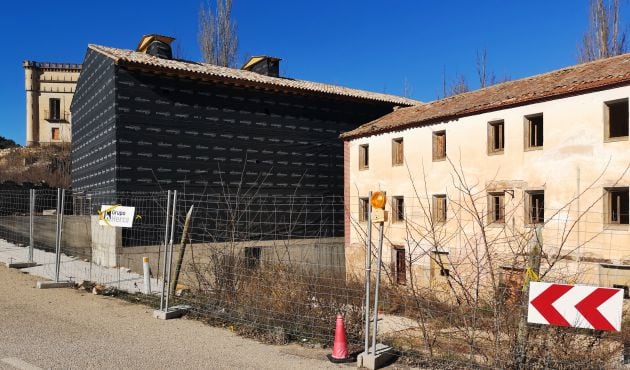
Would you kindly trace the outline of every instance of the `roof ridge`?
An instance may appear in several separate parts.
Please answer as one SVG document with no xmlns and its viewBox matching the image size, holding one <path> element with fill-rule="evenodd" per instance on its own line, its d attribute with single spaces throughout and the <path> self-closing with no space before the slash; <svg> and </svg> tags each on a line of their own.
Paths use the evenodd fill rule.
<svg viewBox="0 0 630 370">
<path fill-rule="evenodd" d="M 162 59 L 127 49 L 123 49 L 94 44 L 89 44 L 88 48 L 113 59 L 116 63 L 127 62 L 162 68 L 225 78 L 238 79 L 252 82 L 297 89 L 305 91 L 311 91 L 349 97 L 380 101 L 409 106 L 422 104 L 422 102 L 400 96 L 369 91 L 335 84 L 288 78 L 262 75 L 255 72 L 186 60 L 172 59 Z"/>
</svg>

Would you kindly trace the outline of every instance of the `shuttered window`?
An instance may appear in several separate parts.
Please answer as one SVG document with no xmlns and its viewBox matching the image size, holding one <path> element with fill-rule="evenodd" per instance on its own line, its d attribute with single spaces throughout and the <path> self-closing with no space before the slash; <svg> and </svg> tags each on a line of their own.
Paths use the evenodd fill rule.
<svg viewBox="0 0 630 370">
<path fill-rule="evenodd" d="M 488 198 L 488 219 L 490 223 L 501 223 L 505 222 L 505 207 L 504 203 L 505 199 L 505 195 L 504 191 L 499 193 L 489 193 Z"/>
<path fill-rule="evenodd" d="M 401 165 L 403 164 L 404 160 L 404 153 L 403 138 L 397 138 L 392 140 L 392 165 L 396 166 Z"/>
<path fill-rule="evenodd" d="M 433 159 L 434 161 L 438 160 L 442 160 L 446 158 L 446 131 L 433 132 Z"/>
<path fill-rule="evenodd" d="M 396 196 L 391 198 L 393 199 L 392 205 L 393 221 L 396 222 L 404 221 L 404 198 L 401 196 Z"/>
<path fill-rule="evenodd" d="M 446 195 L 442 194 L 438 195 L 433 195 L 433 222 L 445 222 L 447 217 L 446 199 Z"/>
<path fill-rule="evenodd" d="M 535 224 L 544 223 L 544 191 L 532 191 L 527 193 L 527 204 L 528 224 Z"/>
<path fill-rule="evenodd" d="M 363 198 L 359 198 L 359 222 L 363 222 L 367 221 L 368 217 L 369 198 L 365 197 L 361 197 Z"/>
<path fill-rule="evenodd" d="M 630 220 L 629 213 L 629 187 L 622 187 L 620 188 L 605 188 L 606 194 L 605 203 L 607 219 L 607 223 L 609 224 L 628 225 Z"/>
<path fill-rule="evenodd" d="M 526 119 L 526 148 L 541 148 L 543 145 L 543 122 L 544 122 L 542 114 L 538 114 L 525 117 Z"/>
<path fill-rule="evenodd" d="M 369 168 L 369 144 L 359 145 L 359 168 L 360 170 L 364 170 Z"/>
<path fill-rule="evenodd" d="M 497 121 L 493 122 L 488 122 L 488 153 L 492 154 L 501 153 L 504 151 L 504 121 Z"/>
</svg>

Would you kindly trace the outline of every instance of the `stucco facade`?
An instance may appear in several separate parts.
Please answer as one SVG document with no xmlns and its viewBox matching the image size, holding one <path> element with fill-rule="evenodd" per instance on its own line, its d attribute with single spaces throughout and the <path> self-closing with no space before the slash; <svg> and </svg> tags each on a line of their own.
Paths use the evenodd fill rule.
<svg viewBox="0 0 630 370">
<path fill-rule="evenodd" d="M 31 61 L 24 61 L 23 66 L 25 73 L 26 107 L 26 142 L 27 146 L 46 145 L 56 145 L 69 144 L 71 140 L 71 125 L 70 106 L 81 69 L 81 64 L 55 63 L 47 63 Z"/>
<path fill-rule="evenodd" d="M 393 274 L 401 273 L 424 284 L 446 284 L 451 264 L 468 265 L 472 271 L 477 261 L 494 258 L 493 272 L 506 278 L 515 271 L 518 279 L 527 266 L 527 241 L 533 238 L 535 225 L 542 228 L 543 270 L 548 269 L 557 281 L 587 283 L 605 286 L 630 286 L 630 226 L 628 222 L 629 151 L 628 124 L 628 102 L 630 87 L 627 83 L 478 113 L 434 120 L 426 124 L 410 125 L 400 130 L 390 129 L 374 135 L 364 134 L 346 137 L 346 253 L 347 273 L 363 277 L 366 221 L 363 213 L 369 191 L 387 191 L 389 218 L 385 225 L 384 261 Z M 625 130 L 610 137 L 610 110 L 624 121 Z M 436 157 L 436 141 L 445 139 L 446 158 Z M 403 164 L 396 164 L 397 150 L 403 151 Z M 408 266 L 399 267 L 401 255 Z M 532 139 L 540 128 L 542 135 Z M 437 215 L 445 205 L 444 216 Z M 402 212 L 397 208 L 402 198 Z M 493 245 L 490 250 L 483 250 L 489 244 Z"/>
</svg>

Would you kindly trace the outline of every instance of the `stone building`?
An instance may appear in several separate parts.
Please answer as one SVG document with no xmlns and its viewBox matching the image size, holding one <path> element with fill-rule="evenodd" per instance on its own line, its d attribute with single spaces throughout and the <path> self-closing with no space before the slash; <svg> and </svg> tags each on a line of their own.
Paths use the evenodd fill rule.
<svg viewBox="0 0 630 370">
<path fill-rule="evenodd" d="M 558 281 L 587 283 L 628 288 L 630 284 L 630 226 L 629 222 L 630 150 L 629 132 L 630 54 L 578 65 L 535 76 L 496 85 L 421 105 L 399 109 L 342 135 L 346 159 L 345 174 L 346 218 L 345 222 L 346 260 L 349 273 L 363 276 L 366 224 L 369 191 L 386 190 L 389 219 L 385 224 L 385 259 L 392 270 L 393 281 L 403 284 L 413 276 L 423 284 L 464 283 L 467 277 L 461 269 L 455 277 L 455 266 L 481 267 L 487 277 L 493 272 L 507 280 L 513 275 L 521 280 L 527 267 L 528 246 L 536 227 L 541 228 L 543 260 L 540 271 L 550 271 L 546 278 Z"/>
<path fill-rule="evenodd" d="M 24 61 L 23 66 L 25 73 L 26 107 L 26 146 L 49 145 L 62 145 L 71 143 L 71 123 L 70 106 L 82 65 L 78 64 L 56 63 L 29 61 Z"/>
</svg>

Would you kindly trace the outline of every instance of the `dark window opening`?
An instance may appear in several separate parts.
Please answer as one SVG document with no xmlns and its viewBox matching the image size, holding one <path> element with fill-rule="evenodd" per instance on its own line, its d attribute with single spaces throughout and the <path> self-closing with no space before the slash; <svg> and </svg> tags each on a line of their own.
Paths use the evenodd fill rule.
<svg viewBox="0 0 630 370">
<path fill-rule="evenodd" d="M 621 224 L 625 225 L 629 224 L 630 219 L 629 214 L 629 191 L 627 187 L 625 188 L 615 188 L 607 189 L 608 195 L 607 193 L 608 212 L 607 212 L 609 224 Z"/>
<path fill-rule="evenodd" d="M 368 220 L 369 203 L 369 199 L 365 197 L 361 197 L 363 198 L 359 198 L 359 221 L 364 222 Z"/>
<path fill-rule="evenodd" d="M 536 115 L 527 117 L 527 133 L 528 137 L 527 140 L 527 146 L 530 148 L 543 147 L 543 115 Z"/>
<path fill-rule="evenodd" d="M 629 111 L 628 98 L 620 101 L 606 103 L 607 113 L 608 138 L 623 137 L 627 137 L 629 133 Z"/>
<path fill-rule="evenodd" d="M 359 145 L 359 169 L 368 169 L 369 167 L 369 144 Z"/>
<path fill-rule="evenodd" d="M 402 285 L 406 285 L 406 269 L 405 248 L 395 248 L 395 260 L 396 266 L 395 264 L 396 271 L 395 269 L 396 280 L 397 284 Z"/>
<path fill-rule="evenodd" d="M 501 223 L 505 221 L 504 193 L 490 193 L 489 196 L 489 221 L 492 223 Z"/>
<path fill-rule="evenodd" d="M 624 299 L 629 299 L 630 297 L 630 291 L 628 286 L 627 285 L 613 284 L 613 288 L 622 289 L 623 289 L 624 293 L 623 294 Z"/>
<path fill-rule="evenodd" d="M 256 269 L 260 266 L 261 252 L 261 247 L 244 247 L 245 263 L 245 267 L 248 269 Z"/>
<path fill-rule="evenodd" d="M 529 210 L 528 214 L 530 219 L 528 220 L 530 224 L 544 223 L 544 192 L 532 192 L 528 194 L 529 202 L 528 201 Z"/>
<path fill-rule="evenodd" d="M 393 205 L 392 203 L 393 211 L 393 220 L 394 222 L 403 221 L 404 219 L 404 198 L 401 196 L 396 196 L 394 197 L 393 198 Z"/>
<path fill-rule="evenodd" d="M 60 108 L 60 99 L 52 98 L 50 99 L 49 100 L 49 119 L 57 121 L 61 119 Z"/>
<path fill-rule="evenodd" d="M 404 155 L 403 138 L 397 138 L 392 140 L 392 165 L 402 165 L 404 161 Z"/>
<path fill-rule="evenodd" d="M 440 276 L 447 277 L 451 276 L 450 275 L 450 270 L 445 268 L 441 268 L 440 271 Z"/>
<path fill-rule="evenodd" d="M 489 153 L 493 153 L 502 152 L 504 149 L 504 121 L 498 121 L 496 122 L 489 122 L 489 136 L 488 140 L 490 144 L 489 147 Z"/>
</svg>

